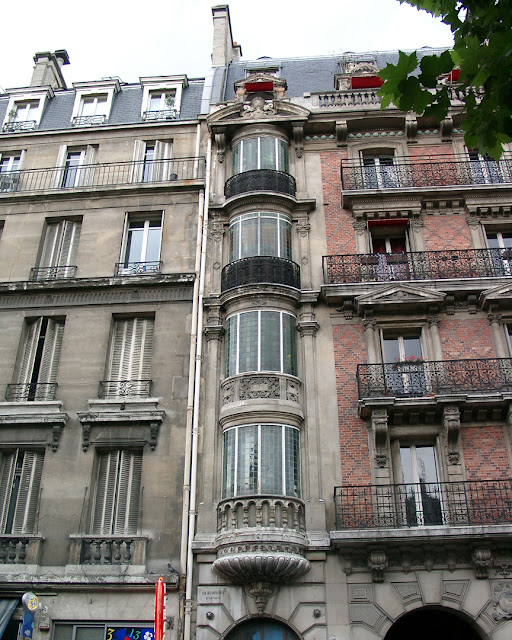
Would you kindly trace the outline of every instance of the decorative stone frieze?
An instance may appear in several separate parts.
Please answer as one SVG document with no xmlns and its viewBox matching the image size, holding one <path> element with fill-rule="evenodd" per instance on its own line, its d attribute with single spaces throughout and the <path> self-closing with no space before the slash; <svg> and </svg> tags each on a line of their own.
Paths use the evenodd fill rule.
<svg viewBox="0 0 512 640">
<path fill-rule="evenodd" d="M 492 583 L 492 599 L 494 607 L 493 614 L 494 620 L 498 621 L 506 619 L 512 619 L 512 581 L 508 580 L 501 580 Z"/>
</svg>

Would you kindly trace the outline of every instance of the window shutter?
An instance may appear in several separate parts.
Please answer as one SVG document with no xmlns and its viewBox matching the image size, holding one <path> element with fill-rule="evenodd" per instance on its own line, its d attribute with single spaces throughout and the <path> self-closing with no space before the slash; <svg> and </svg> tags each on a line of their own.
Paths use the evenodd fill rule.
<svg viewBox="0 0 512 640">
<path fill-rule="evenodd" d="M 114 530 L 114 534 L 136 534 L 138 529 L 140 485 L 141 480 L 142 458 L 142 452 L 131 452 L 123 451 L 121 454 L 118 483 L 116 516 Z"/>
<path fill-rule="evenodd" d="M 136 380 L 149 378 L 154 319 L 146 318 L 133 318 L 125 320 L 119 320 L 115 322 L 112 348 L 111 365 L 108 379 L 115 380 Z"/>
<path fill-rule="evenodd" d="M 26 384 L 31 382 L 35 358 L 42 320 L 42 318 L 39 318 L 28 325 L 23 356 L 20 367 L 19 378 L 19 383 Z"/>
<path fill-rule="evenodd" d="M 58 264 L 58 243 L 60 227 L 60 223 L 52 223 L 47 225 L 43 247 L 39 264 L 41 267 L 54 266 Z"/>
<path fill-rule="evenodd" d="M 67 145 L 61 145 L 59 149 L 56 165 L 57 169 L 55 172 L 53 183 L 53 188 L 58 188 L 61 186 L 63 178 L 67 155 Z"/>
<path fill-rule="evenodd" d="M 145 153 L 146 143 L 141 140 L 136 140 L 134 144 L 134 149 L 133 164 L 131 170 L 130 182 L 141 182 L 144 168 L 143 163 Z"/>
<path fill-rule="evenodd" d="M 35 452 L 25 452 L 24 456 L 19 488 L 13 524 L 12 533 L 22 534 L 25 533 L 34 533 L 36 524 L 37 510 L 38 503 L 43 461 L 43 454 Z"/>
<path fill-rule="evenodd" d="M 59 363 L 64 327 L 63 321 L 56 321 L 52 319 L 48 319 L 48 323 L 45 338 L 40 368 L 38 378 L 38 382 L 43 383 L 52 383 L 56 382 L 57 372 Z"/>
<path fill-rule="evenodd" d="M 60 266 L 72 265 L 74 263 L 80 232 L 81 223 L 68 220 L 66 220 L 60 223 L 61 229 L 58 256 L 58 261 L 53 264 Z"/>
<path fill-rule="evenodd" d="M 116 487 L 119 459 L 121 452 L 116 451 L 107 453 L 101 455 L 99 462 L 98 477 L 96 489 L 95 506 L 94 504 L 92 531 L 93 534 L 104 534 L 108 535 L 112 533 L 112 529 L 114 517 L 114 508 L 116 493 Z"/>
<path fill-rule="evenodd" d="M 3 454 L 2 467 L 0 478 L 0 532 L 5 533 L 9 509 L 12 488 L 18 452 L 18 451 L 11 454 Z"/>
</svg>

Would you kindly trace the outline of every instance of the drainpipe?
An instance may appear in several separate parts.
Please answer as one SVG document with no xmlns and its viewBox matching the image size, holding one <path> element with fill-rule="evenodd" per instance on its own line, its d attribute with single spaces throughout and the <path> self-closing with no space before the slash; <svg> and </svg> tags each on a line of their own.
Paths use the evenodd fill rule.
<svg viewBox="0 0 512 640">
<path fill-rule="evenodd" d="M 195 276 L 193 300 L 187 411 L 185 464 L 183 498 L 183 519 L 181 549 L 181 564 L 185 578 L 184 640 L 191 640 L 191 620 L 193 564 L 192 544 L 195 532 L 198 445 L 199 427 L 199 402 L 202 356 L 203 314 L 204 282 L 205 273 L 208 218 L 208 205 L 210 173 L 211 137 L 208 133 L 206 160 L 205 187 L 199 194 L 198 229 L 196 247 Z M 200 126 L 198 123 L 196 152 L 198 155 Z"/>
</svg>

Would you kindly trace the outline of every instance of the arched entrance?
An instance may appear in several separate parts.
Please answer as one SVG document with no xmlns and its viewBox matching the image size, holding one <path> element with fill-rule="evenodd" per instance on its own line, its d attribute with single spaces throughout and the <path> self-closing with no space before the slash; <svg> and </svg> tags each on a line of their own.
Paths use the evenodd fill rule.
<svg viewBox="0 0 512 640">
<path fill-rule="evenodd" d="M 386 635 L 384 640 L 482 640 L 482 637 L 468 621 L 457 612 L 445 609 L 429 608 L 424 608 L 407 613 L 395 622 Z"/>
<path fill-rule="evenodd" d="M 261 619 L 255 619 L 242 623 L 236 627 L 226 636 L 225 640 L 299 640 L 298 636 L 290 629 L 282 623 L 263 618 Z"/>
</svg>

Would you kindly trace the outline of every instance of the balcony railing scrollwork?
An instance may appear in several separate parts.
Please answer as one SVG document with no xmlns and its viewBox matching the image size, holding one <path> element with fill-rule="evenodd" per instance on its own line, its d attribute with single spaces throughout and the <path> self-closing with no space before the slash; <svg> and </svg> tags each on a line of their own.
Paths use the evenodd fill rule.
<svg viewBox="0 0 512 640">
<path fill-rule="evenodd" d="M 225 291 L 233 288 L 239 286 L 251 284 L 279 284 L 289 286 L 300 289 L 300 267 L 293 261 L 283 258 L 271 256 L 253 256 L 234 261 L 226 265 L 222 270 L 221 285 L 221 290 Z"/>
<path fill-rule="evenodd" d="M 128 397 L 149 397 L 151 393 L 152 380 L 146 379 L 139 380 L 110 380 L 100 381 L 99 388 L 98 397 L 102 399 L 112 399 Z"/>
<path fill-rule="evenodd" d="M 358 282 L 377 282 L 434 279 L 472 278 L 512 276 L 512 253 L 510 249 L 493 248 L 491 249 L 476 249 L 387 253 L 367 254 L 333 255 L 323 257 L 324 284 L 336 284 Z"/>
<path fill-rule="evenodd" d="M 364 158 L 341 160 L 341 177 L 343 191 L 362 190 L 441 187 L 459 185 L 512 184 L 512 155 L 504 154 L 501 160 L 497 161 L 490 158 L 472 159 L 462 154 L 406 157 L 395 156 L 379 164 L 365 162 Z"/>
<path fill-rule="evenodd" d="M 37 121 L 33 120 L 26 120 L 24 121 L 12 121 L 4 123 L 3 128 L 3 132 L 8 133 L 15 133 L 25 131 L 30 131 L 36 129 L 37 125 Z"/>
<path fill-rule="evenodd" d="M 73 265 L 57 265 L 59 266 L 54 266 L 31 268 L 30 275 L 30 280 L 35 281 L 54 280 L 74 278 L 77 266 Z"/>
<path fill-rule="evenodd" d="M 348 485 L 335 487 L 334 496 L 336 512 L 336 530 L 432 526 L 473 526 L 503 524 L 512 524 L 512 479 L 451 482 L 353 486 Z"/>
<path fill-rule="evenodd" d="M 106 115 L 99 114 L 101 115 L 78 116 L 73 118 L 72 122 L 73 126 L 90 126 L 101 125 L 106 123 L 107 119 Z"/>
<path fill-rule="evenodd" d="M 56 391 L 57 387 L 57 383 L 17 383 L 13 384 L 8 384 L 7 387 L 5 397 L 6 401 L 11 402 L 40 401 L 48 401 L 55 400 Z"/>
<path fill-rule="evenodd" d="M 474 359 L 414 362 L 400 361 L 393 363 L 371 364 L 358 364 L 357 369 L 357 376 L 359 399 L 382 397 L 420 397 L 439 394 L 461 394 L 503 392 L 512 391 L 512 358 L 497 358 L 495 359 Z"/>
<path fill-rule="evenodd" d="M 161 272 L 162 262 L 160 261 L 150 261 L 148 262 L 130 262 L 116 263 L 115 268 L 115 276 L 121 276 L 144 275 L 149 275 Z"/>
<path fill-rule="evenodd" d="M 202 180 L 204 176 L 205 159 L 200 157 L 190 157 L 186 158 L 173 158 L 160 160 L 94 164 L 85 164 L 72 168 L 60 167 L 4 172 L 0 173 L 0 193 L 67 190 L 68 189 L 91 189 L 101 187 L 123 186 L 141 184 L 156 185 L 193 180 Z"/>
<path fill-rule="evenodd" d="M 226 181 L 224 190 L 226 199 L 228 198 L 253 191 L 265 191 L 278 193 L 293 196 L 296 194 L 296 183 L 294 177 L 286 172 L 268 169 L 260 169 L 242 172 L 234 175 Z"/>
<path fill-rule="evenodd" d="M 148 121 L 169 120 L 177 118 L 177 109 L 164 109 L 166 110 L 148 111 L 144 111 L 142 119 L 147 122 Z"/>
</svg>

